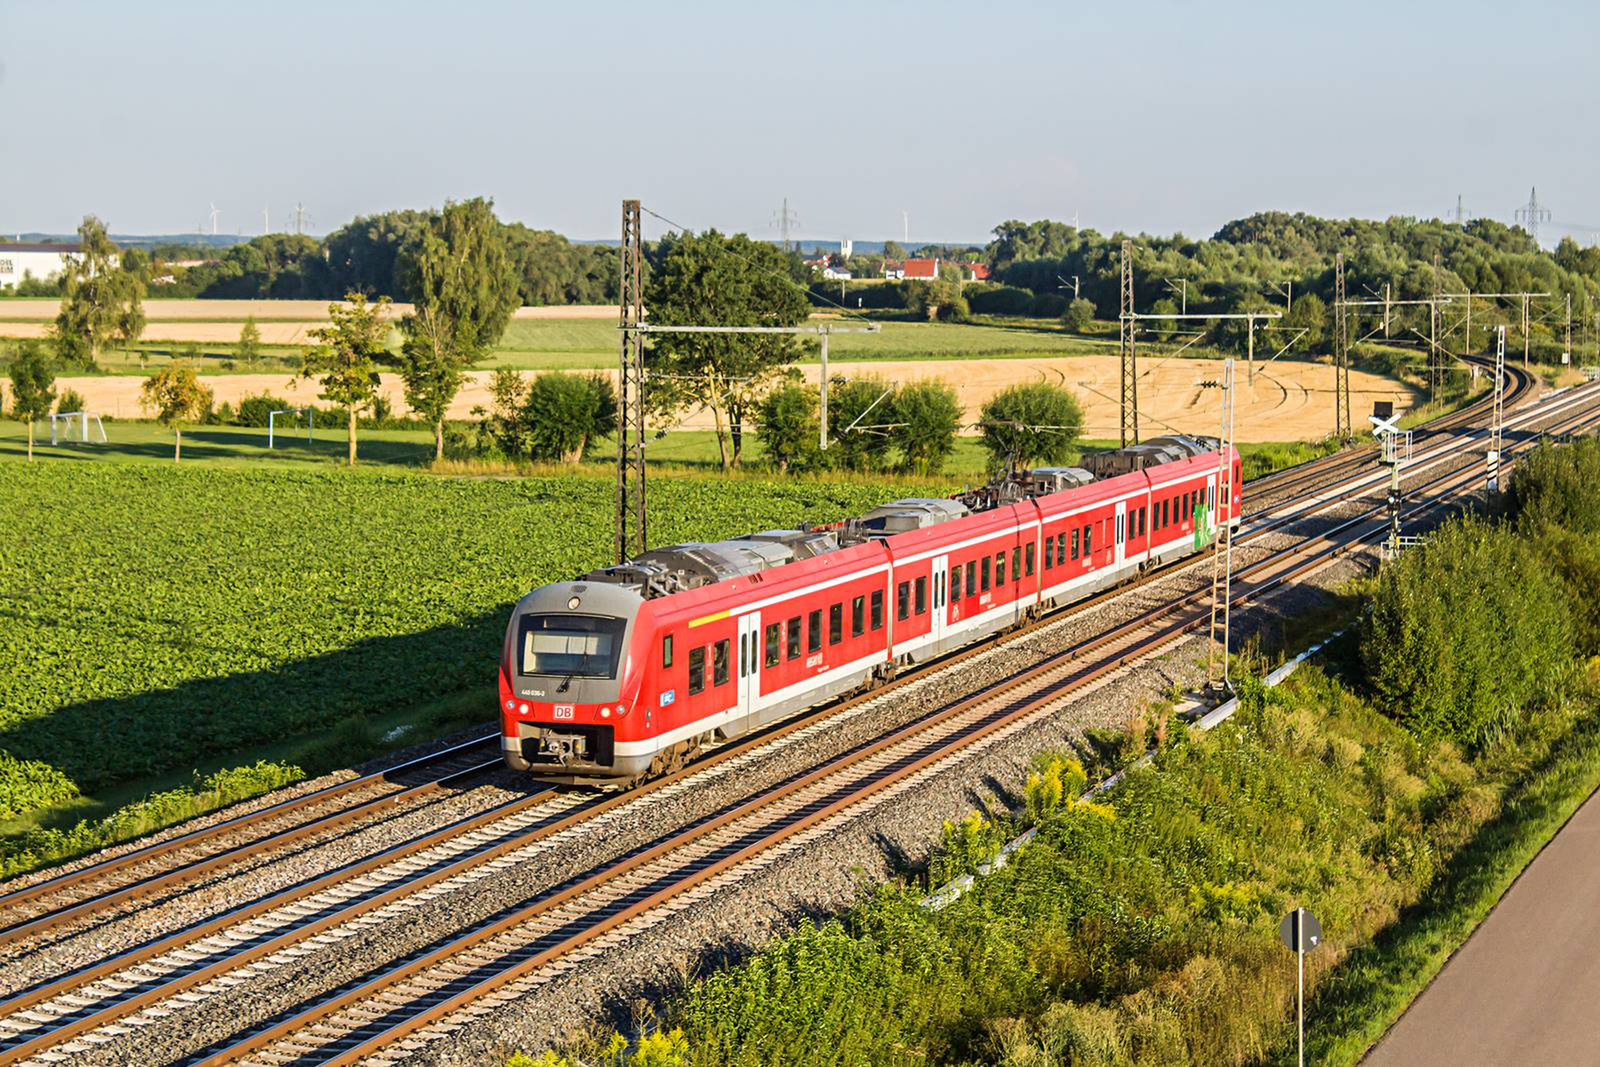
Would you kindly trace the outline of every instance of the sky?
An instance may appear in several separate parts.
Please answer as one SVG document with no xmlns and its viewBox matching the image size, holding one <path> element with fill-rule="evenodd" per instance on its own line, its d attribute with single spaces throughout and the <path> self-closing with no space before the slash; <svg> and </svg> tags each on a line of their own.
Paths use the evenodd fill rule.
<svg viewBox="0 0 1600 1067">
<path fill-rule="evenodd" d="M 0 231 L 69 232 L 90 212 L 121 233 L 194 232 L 216 205 L 221 233 L 281 230 L 298 202 L 319 234 L 360 215 L 489 195 L 503 218 L 585 239 L 616 238 L 624 196 L 681 225 L 777 237 L 776 218 L 786 196 L 801 237 L 979 242 L 1003 219 L 1055 218 L 1106 231 L 1211 235 L 1223 222 L 1266 209 L 1332 216 L 1450 215 L 1460 196 L 1467 212 L 1508 221 L 1534 185 L 1555 221 L 1541 231 L 1548 244 L 1566 228 L 1585 245 L 1600 238 L 1600 2 L 1411 2 L 1319 4 L 1009 2 L 591 3 L 143 2 L 0 0 Z"/>
</svg>

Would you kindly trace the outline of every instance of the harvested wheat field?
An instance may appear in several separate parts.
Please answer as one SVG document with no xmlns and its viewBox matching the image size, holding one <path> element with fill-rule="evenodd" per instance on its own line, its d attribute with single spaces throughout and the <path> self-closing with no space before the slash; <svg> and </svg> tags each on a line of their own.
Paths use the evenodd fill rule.
<svg viewBox="0 0 1600 1067">
<path fill-rule="evenodd" d="M 140 340 L 183 343 L 235 343 L 245 317 L 254 317 L 265 344 L 296 345 L 309 343 L 308 332 L 327 323 L 328 300 L 255 300 L 147 299 L 144 304 L 147 324 Z M 60 301 L 52 297 L 0 300 L 0 338 L 41 338 L 57 313 Z M 616 318 L 617 308 L 612 305 L 578 305 L 547 307 L 522 307 L 513 312 L 516 319 L 579 319 Z M 410 304 L 391 304 L 392 318 L 410 313 Z"/>
<path fill-rule="evenodd" d="M 1021 382 L 1044 381 L 1067 385 L 1078 397 L 1085 410 L 1085 437 L 1116 437 L 1118 428 L 1119 364 L 1116 355 L 1057 358 L 838 362 L 829 365 L 832 377 L 871 377 L 897 383 L 934 379 L 952 384 L 965 409 L 964 422 L 975 423 L 981 405 L 1002 388 Z M 1249 442 L 1299 440 L 1321 437 L 1333 431 L 1332 368 L 1325 364 L 1279 361 L 1258 368 L 1252 380 L 1244 363 L 1236 369 L 1235 427 L 1238 440 Z M 1216 435 L 1219 427 L 1221 363 L 1213 360 L 1173 359 L 1140 368 L 1141 427 L 1146 435 L 1176 431 Z M 59 378 L 57 388 L 72 388 L 84 396 L 89 410 L 112 417 L 141 418 L 138 375 Z M 217 402 L 236 405 L 243 397 L 268 392 L 292 402 L 317 403 L 318 385 L 281 374 L 205 376 Z M 1370 411 L 1373 401 L 1391 401 L 1398 413 L 1411 408 L 1416 396 L 1407 386 L 1379 376 L 1351 371 L 1352 406 L 1358 417 Z M 488 405 L 488 371 L 472 372 L 451 408 L 451 418 L 470 418 L 473 407 Z M 384 374 L 381 389 L 399 414 L 406 410 L 398 376 Z M 709 411 L 690 414 L 679 426 L 689 429 L 711 429 L 714 424 Z M 818 381 L 818 366 L 800 368 L 810 383 Z"/>
</svg>

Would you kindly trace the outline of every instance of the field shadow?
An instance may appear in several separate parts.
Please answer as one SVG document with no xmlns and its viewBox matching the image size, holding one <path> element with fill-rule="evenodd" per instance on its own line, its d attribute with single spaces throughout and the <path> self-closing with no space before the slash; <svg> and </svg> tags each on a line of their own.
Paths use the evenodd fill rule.
<svg viewBox="0 0 1600 1067">
<path fill-rule="evenodd" d="M 80 702 L 0 729 L 0 748 L 18 757 L 47 761 L 87 791 L 130 779 L 189 769 L 206 758 L 235 755 L 247 760 L 250 748 L 289 742 L 338 742 L 338 734 L 377 716 L 433 704 L 445 697 L 492 685 L 511 602 L 456 623 L 406 635 L 363 639 L 344 649 L 261 670 L 194 680 L 169 689 Z M 351 760 L 365 759 L 366 753 L 351 752 Z M 484 719 L 491 718 L 494 709 L 486 703 Z M 77 666 L 92 673 L 93 663 Z"/>
</svg>

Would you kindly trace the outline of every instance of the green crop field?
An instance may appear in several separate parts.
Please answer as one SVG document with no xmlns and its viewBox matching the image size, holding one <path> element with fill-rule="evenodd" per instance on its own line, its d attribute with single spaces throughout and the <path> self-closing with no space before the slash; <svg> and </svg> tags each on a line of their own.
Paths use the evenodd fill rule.
<svg viewBox="0 0 1600 1067">
<path fill-rule="evenodd" d="M 425 474 L 59 462 L 0 463 L 0 513 L 6 514 L 8 550 L 0 558 L 0 753 L 0 787 L 45 804 L 77 788 L 89 793 L 218 761 L 249 762 L 264 752 L 290 757 L 353 720 L 382 719 L 459 694 L 481 694 L 481 720 L 492 719 L 495 663 L 510 604 L 527 589 L 602 565 L 610 547 L 611 481 L 600 475 L 503 480 L 443 478 Z M 715 538 L 812 519 L 827 521 L 930 486 L 688 478 L 658 479 L 652 486 L 652 541 Z"/>
</svg>

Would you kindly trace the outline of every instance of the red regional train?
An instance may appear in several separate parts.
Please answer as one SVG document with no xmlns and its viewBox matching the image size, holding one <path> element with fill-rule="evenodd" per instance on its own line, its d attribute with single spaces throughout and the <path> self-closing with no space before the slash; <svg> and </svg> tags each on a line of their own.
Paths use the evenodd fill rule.
<svg viewBox="0 0 1600 1067">
<path fill-rule="evenodd" d="M 1232 448 L 1223 464 L 1216 439 L 1175 436 L 1085 458 L 1083 466 L 1022 471 L 951 499 L 901 499 L 839 524 L 760 532 L 727 541 L 666 546 L 575 580 L 539 587 L 519 600 L 508 625 L 499 674 L 504 761 L 511 767 L 556 782 L 622 782 L 674 769 L 710 741 L 734 736 L 893 675 L 897 667 L 924 660 L 1098 591 L 1153 566 L 1204 550 L 1221 522 L 1238 523 L 1241 483 L 1240 457 Z"/>
</svg>

